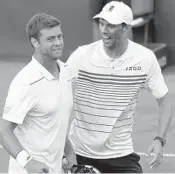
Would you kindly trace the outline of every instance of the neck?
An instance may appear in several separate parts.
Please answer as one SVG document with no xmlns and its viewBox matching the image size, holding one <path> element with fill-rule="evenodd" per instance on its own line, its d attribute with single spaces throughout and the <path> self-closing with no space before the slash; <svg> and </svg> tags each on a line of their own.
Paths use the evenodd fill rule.
<svg viewBox="0 0 175 174">
<path fill-rule="evenodd" d="M 35 59 L 45 68 L 56 78 L 60 77 L 59 76 L 59 71 L 57 63 L 57 61 L 53 59 L 44 57 L 40 55 L 36 54 L 34 54 Z"/>
<path fill-rule="evenodd" d="M 126 40 L 121 43 L 121 44 L 114 48 L 108 48 L 104 46 L 104 49 L 107 55 L 113 60 L 120 58 L 120 57 L 126 50 L 128 46 L 128 40 Z"/>
</svg>

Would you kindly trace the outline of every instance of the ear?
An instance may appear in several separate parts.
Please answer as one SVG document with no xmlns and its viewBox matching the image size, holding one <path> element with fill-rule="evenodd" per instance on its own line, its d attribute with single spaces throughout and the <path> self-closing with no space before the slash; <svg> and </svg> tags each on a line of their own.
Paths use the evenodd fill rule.
<svg viewBox="0 0 175 174">
<path fill-rule="evenodd" d="M 128 32 L 131 28 L 131 26 L 129 25 L 124 24 L 123 26 L 123 30 L 124 32 Z"/>
<path fill-rule="evenodd" d="M 32 45 L 33 45 L 34 48 L 37 48 L 39 45 L 39 41 L 35 38 L 32 37 L 30 40 Z"/>
<path fill-rule="evenodd" d="M 131 30 L 131 25 L 124 25 L 123 28 L 123 32 L 126 37 L 128 38 L 132 37 L 130 35 L 132 31 L 131 32 L 132 28 Z"/>
</svg>

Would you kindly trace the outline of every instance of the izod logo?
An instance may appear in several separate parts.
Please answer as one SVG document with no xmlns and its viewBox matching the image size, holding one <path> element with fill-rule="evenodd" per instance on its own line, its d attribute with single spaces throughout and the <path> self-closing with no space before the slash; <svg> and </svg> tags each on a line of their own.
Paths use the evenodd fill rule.
<svg viewBox="0 0 175 174">
<path fill-rule="evenodd" d="M 131 67 L 126 67 L 126 71 L 140 71 L 142 69 L 141 66 L 135 66 Z"/>
</svg>

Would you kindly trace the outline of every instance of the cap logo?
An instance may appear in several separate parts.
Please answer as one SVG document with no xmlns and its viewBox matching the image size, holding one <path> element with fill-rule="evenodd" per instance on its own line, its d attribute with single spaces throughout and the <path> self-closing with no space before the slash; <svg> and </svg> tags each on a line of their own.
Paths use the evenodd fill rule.
<svg viewBox="0 0 175 174">
<path fill-rule="evenodd" d="M 110 12 L 112 12 L 114 8 L 114 7 L 115 6 L 111 5 L 108 10 Z"/>
</svg>

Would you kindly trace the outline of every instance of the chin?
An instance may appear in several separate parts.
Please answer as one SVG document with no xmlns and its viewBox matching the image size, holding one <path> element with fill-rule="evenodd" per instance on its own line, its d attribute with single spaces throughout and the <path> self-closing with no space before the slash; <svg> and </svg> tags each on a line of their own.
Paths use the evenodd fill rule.
<svg viewBox="0 0 175 174">
<path fill-rule="evenodd" d="M 111 45 L 108 45 L 104 44 L 105 47 L 109 49 L 112 49 L 113 47 L 113 45 L 109 44 Z"/>
<path fill-rule="evenodd" d="M 60 54 L 52 56 L 54 60 L 60 59 L 62 56 L 62 54 Z"/>
<path fill-rule="evenodd" d="M 56 57 L 53 57 L 54 60 L 57 60 L 61 58 L 60 56 Z"/>
<path fill-rule="evenodd" d="M 104 47 L 108 48 L 112 48 L 113 46 L 113 44 L 107 44 L 103 42 Z"/>
</svg>

